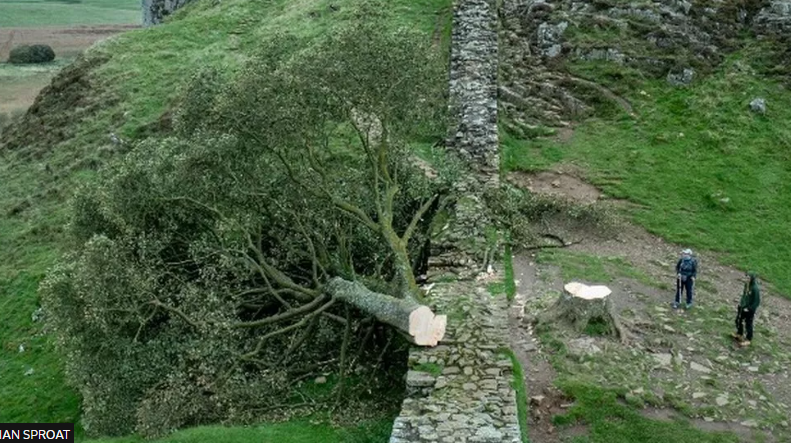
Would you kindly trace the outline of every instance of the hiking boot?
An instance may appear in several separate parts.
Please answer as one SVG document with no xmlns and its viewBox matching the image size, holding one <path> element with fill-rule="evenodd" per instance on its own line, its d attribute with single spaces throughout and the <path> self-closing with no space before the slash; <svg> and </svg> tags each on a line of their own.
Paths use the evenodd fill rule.
<svg viewBox="0 0 791 443">
<path fill-rule="evenodd" d="M 740 346 L 744 347 L 748 347 L 749 346 L 751 342 L 749 340 L 745 340 L 740 343 Z"/>
<path fill-rule="evenodd" d="M 679 304 L 674 302 L 672 304 L 673 309 L 677 309 L 679 308 Z"/>
<path fill-rule="evenodd" d="M 691 309 L 693 307 L 693 303 L 687 303 L 686 305 L 686 309 Z"/>
</svg>

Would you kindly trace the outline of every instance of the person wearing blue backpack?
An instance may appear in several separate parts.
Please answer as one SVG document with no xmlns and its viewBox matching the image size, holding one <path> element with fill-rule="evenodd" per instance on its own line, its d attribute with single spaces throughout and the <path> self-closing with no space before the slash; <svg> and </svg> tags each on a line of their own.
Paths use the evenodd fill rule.
<svg viewBox="0 0 791 443">
<path fill-rule="evenodd" d="M 697 276 L 697 270 L 698 266 L 697 261 L 692 255 L 693 253 L 691 249 L 684 249 L 682 255 L 676 264 L 677 282 L 677 288 L 673 305 L 674 310 L 679 307 L 682 292 L 686 292 L 686 308 L 689 309 L 693 306 L 693 294 L 694 282 Z"/>
</svg>

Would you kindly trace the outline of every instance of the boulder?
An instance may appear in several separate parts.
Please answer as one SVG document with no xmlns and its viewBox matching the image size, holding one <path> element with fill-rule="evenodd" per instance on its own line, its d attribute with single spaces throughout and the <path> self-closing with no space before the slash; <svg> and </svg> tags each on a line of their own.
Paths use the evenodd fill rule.
<svg viewBox="0 0 791 443">
<path fill-rule="evenodd" d="M 667 77 L 667 82 L 674 86 L 687 86 L 692 83 L 694 76 L 694 70 L 691 68 L 685 68 L 681 73 L 672 71 L 668 72 Z"/>
<path fill-rule="evenodd" d="M 787 0 L 776 0 L 771 2 L 768 6 L 760 10 L 753 20 L 753 27 L 756 33 L 760 36 L 767 35 L 779 37 L 787 36 L 791 31 L 791 1 Z"/>
<path fill-rule="evenodd" d="M 550 58 L 557 57 L 561 52 L 562 47 L 561 45 L 562 35 L 568 26 L 568 22 L 561 22 L 554 25 L 544 22 L 538 26 L 537 33 L 537 41 L 543 55 Z"/>
<path fill-rule="evenodd" d="M 766 102 L 764 98 L 754 98 L 749 104 L 750 109 L 754 112 L 762 115 L 766 113 Z"/>
</svg>

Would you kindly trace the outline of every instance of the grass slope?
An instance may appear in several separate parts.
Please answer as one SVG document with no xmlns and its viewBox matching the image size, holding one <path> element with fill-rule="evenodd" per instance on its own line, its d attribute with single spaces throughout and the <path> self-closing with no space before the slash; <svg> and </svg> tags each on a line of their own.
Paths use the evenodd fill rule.
<svg viewBox="0 0 791 443">
<path fill-rule="evenodd" d="M 5 0 L 0 3 L 0 27 L 70 26 L 100 24 L 131 24 L 141 22 L 140 0 Z"/>
<path fill-rule="evenodd" d="M 785 294 L 791 294 L 791 244 L 781 241 L 791 223 L 791 124 L 791 108 L 783 105 L 791 100 L 791 91 L 756 74 L 757 57 L 762 51 L 761 47 L 750 47 L 728 59 L 713 75 L 695 82 L 689 89 L 672 88 L 663 81 L 647 81 L 630 72 L 622 72 L 616 81 L 612 65 L 597 63 L 573 66 L 576 75 L 596 80 L 621 93 L 632 103 L 638 116 L 635 120 L 612 109 L 609 118 L 594 119 L 578 125 L 571 140 L 565 143 L 548 139 L 528 141 L 514 139 L 506 134 L 503 140 L 505 169 L 516 170 L 543 169 L 560 162 L 577 164 L 587 171 L 586 178 L 612 196 L 627 199 L 644 207 L 633 211 L 634 219 L 653 232 L 672 241 L 718 252 L 724 262 L 756 270 Z M 765 97 L 768 103 L 767 115 L 759 115 L 750 111 L 748 105 L 754 97 Z"/>
<path fill-rule="evenodd" d="M 216 66 L 231 70 L 251 54 L 265 37 L 276 31 L 290 32 L 308 39 L 318 36 L 347 17 L 352 0 L 332 1 L 341 11 L 331 13 L 328 0 L 274 0 L 270 1 L 224 0 L 220 2 L 197 2 L 175 14 L 170 23 L 152 29 L 129 32 L 99 44 L 86 53 L 86 58 L 108 58 L 96 68 L 87 67 L 83 77 L 90 83 L 78 105 L 65 104 L 46 111 L 53 120 L 68 127 L 73 135 L 53 146 L 30 139 L 31 145 L 12 151 L 0 149 L 0 324 L 0 422 L 76 422 L 79 417 L 79 398 L 64 382 L 61 363 L 40 322 L 34 322 L 30 316 L 38 307 L 37 284 L 64 249 L 63 227 L 68 221 L 68 200 L 77 186 L 89 182 L 96 168 L 114 157 L 107 149 L 110 131 L 130 142 L 146 135 L 148 126 L 156 123 L 172 106 L 181 86 L 191 73 L 204 66 Z M 450 0 L 393 0 L 390 4 L 396 13 L 394 25 L 413 24 L 426 32 L 427 37 L 446 45 L 449 37 Z M 208 428 L 174 437 L 186 439 L 165 441 L 213 441 L 217 431 Z M 267 429 L 238 435 L 241 440 L 262 441 Z M 29 6 L 58 10 L 66 5 L 32 1 Z M 5 25 L 11 2 L 0 4 L 0 27 Z M 324 441 L 345 441 L 343 435 L 326 430 Z M 108 3 L 97 0 L 86 0 L 80 3 L 86 7 Z M 77 114 L 91 105 L 98 105 L 95 112 Z M 316 440 L 280 440 L 276 441 L 320 441 Z"/>
<path fill-rule="evenodd" d="M 298 421 L 249 427 L 203 427 L 190 429 L 178 432 L 166 438 L 153 441 L 153 443 L 203 443 L 207 442 L 218 443 L 328 443 L 332 442 L 353 443 L 377 443 L 386 442 L 389 438 L 392 425 L 391 420 L 384 420 L 380 422 L 364 423 L 354 428 L 338 429 L 325 425 L 312 424 L 308 422 Z M 135 437 L 93 440 L 85 443 L 136 443 L 151 442 Z"/>
<path fill-rule="evenodd" d="M 632 407 L 618 400 L 618 392 L 577 383 L 561 383 L 561 387 L 564 392 L 575 399 L 575 403 L 566 414 L 555 416 L 552 420 L 559 426 L 580 422 L 587 425 L 588 435 L 575 437 L 571 443 L 662 443 L 666 442 L 683 443 L 738 443 L 740 438 L 730 433 L 711 433 L 698 430 L 685 421 L 679 420 L 669 423 L 645 418 Z"/>
</svg>

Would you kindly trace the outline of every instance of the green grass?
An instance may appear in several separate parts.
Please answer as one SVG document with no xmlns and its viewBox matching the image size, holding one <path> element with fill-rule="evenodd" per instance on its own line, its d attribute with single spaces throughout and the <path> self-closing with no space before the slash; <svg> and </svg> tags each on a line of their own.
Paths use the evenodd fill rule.
<svg viewBox="0 0 791 443">
<path fill-rule="evenodd" d="M 415 366 L 412 370 L 424 372 L 431 374 L 436 377 L 440 375 L 444 369 L 441 365 L 434 363 L 423 363 Z"/>
<path fill-rule="evenodd" d="M 144 136 L 146 126 L 155 122 L 172 107 L 188 75 L 202 67 L 213 66 L 229 71 L 238 66 L 255 51 L 267 35 L 277 31 L 285 31 L 308 39 L 316 37 L 348 18 L 353 0 L 333 0 L 333 4 L 342 8 L 339 12 L 329 12 L 329 0 L 223 0 L 222 2 L 200 1 L 174 14 L 170 23 L 150 29 L 129 32 L 99 44 L 86 52 L 86 57 L 108 57 L 107 61 L 91 72 L 92 80 L 80 107 L 94 102 L 102 105 L 97 112 L 75 120 L 72 114 L 75 106 L 65 106 L 49 113 L 68 122 L 74 134 L 55 146 L 32 145 L 11 151 L 0 149 L 0 320 L 0 422 L 78 422 L 80 397 L 65 385 L 62 364 L 48 336 L 42 334 L 42 324 L 32 322 L 31 315 L 38 306 L 37 285 L 48 269 L 65 249 L 64 227 L 69 218 L 68 201 L 77 186 L 88 183 L 95 174 L 90 162 L 105 163 L 113 158 L 102 151 L 108 144 L 108 134 L 113 132 L 132 142 Z M 85 0 L 80 3 L 36 2 L 0 2 L 0 25 L 41 25 L 57 16 L 68 20 L 69 14 L 98 20 L 94 12 L 120 17 L 124 14 L 139 20 L 138 0 L 124 1 Z M 450 0 L 396 0 L 389 3 L 397 13 L 394 25 L 412 23 L 444 48 L 448 48 Z M 307 441 L 309 429 L 289 440 L 279 438 L 287 427 L 239 431 L 253 441 Z M 212 441 L 219 427 L 177 434 L 172 441 Z M 326 432 L 325 442 L 346 441 L 343 432 Z M 35 15 L 34 11 L 48 11 L 43 15 Z M 21 343 L 26 351 L 17 351 Z M 24 375 L 32 367 L 33 375 Z M 222 431 L 231 435 L 238 431 Z"/>
<path fill-rule="evenodd" d="M 142 14 L 139 0 L 3 0 L 0 4 L 0 27 L 26 27 L 91 25 L 98 24 L 136 24 L 142 22 Z"/>
<path fill-rule="evenodd" d="M 633 218 L 652 232 L 675 242 L 720 253 L 720 258 L 728 263 L 755 270 L 785 294 L 791 294 L 791 244 L 781 241 L 791 223 L 791 124 L 791 107 L 783 105 L 791 100 L 791 91 L 749 72 L 750 54 L 760 53 L 760 48 L 751 48 L 731 57 L 712 76 L 699 80 L 690 89 L 672 88 L 662 81 L 643 81 L 627 96 L 639 116 L 636 120 L 621 115 L 613 119 L 588 121 L 578 125 L 571 140 L 564 144 L 550 140 L 530 142 L 505 139 L 505 168 L 530 170 L 559 162 L 575 163 L 585 169 L 589 180 L 611 196 L 628 199 L 646 208 L 633 210 Z M 761 96 L 768 99 L 768 112 L 764 117 L 753 113 L 747 107 L 751 99 Z M 587 74 L 606 84 L 608 80 L 590 69 Z"/>
<path fill-rule="evenodd" d="M 500 129 L 499 138 L 502 166 L 507 171 L 517 170 L 527 172 L 533 172 L 546 169 L 557 162 L 561 161 L 564 157 L 561 147 L 552 142 L 541 139 L 537 139 L 525 140 L 515 137 L 504 129 Z"/>
<path fill-rule="evenodd" d="M 527 413 L 528 403 L 527 392 L 524 381 L 525 380 L 524 371 L 517 357 L 511 349 L 501 349 L 499 352 L 511 360 L 513 367 L 513 377 L 512 386 L 516 392 L 517 417 L 519 422 L 521 443 L 529 443 L 527 419 Z"/>
<path fill-rule="evenodd" d="M 711 433 L 698 430 L 686 421 L 680 419 L 670 423 L 649 419 L 641 415 L 634 407 L 619 401 L 618 392 L 580 383 L 566 382 L 560 386 L 564 393 L 575 399 L 574 405 L 564 414 L 553 417 L 555 424 L 560 426 L 583 423 L 587 426 L 588 434 L 574 438 L 574 443 L 662 443 L 666 442 L 683 443 L 736 443 L 740 441 L 738 437 L 730 433 Z"/>
<path fill-rule="evenodd" d="M 218 426 L 194 428 L 175 433 L 165 438 L 152 441 L 136 437 L 90 440 L 85 443 L 141 443 L 145 442 L 160 443 L 203 443 L 207 442 L 218 443 L 323 443 L 332 442 L 355 443 L 383 443 L 388 441 L 392 425 L 392 420 L 383 420 L 374 422 L 364 423 L 354 427 L 344 428 L 335 428 L 325 424 L 315 424 L 305 421 L 294 421 L 262 426 L 240 427 L 222 427 Z"/>
<path fill-rule="evenodd" d="M 564 281 L 571 280 L 586 280 L 591 283 L 610 283 L 619 278 L 630 278 L 651 286 L 660 287 L 661 283 L 655 280 L 620 257 L 613 256 L 609 257 L 599 257 L 579 252 L 560 249 L 554 250 L 543 250 L 538 253 L 536 259 L 537 263 L 555 265 L 560 267 Z"/>
<path fill-rule="evenodd" d="M 505 292 L 507 296 L 509 301 L 513 300 L 516 294 L 516 288 L 513 265 L 513 258 L 511 245 L 507 243 L 505 246 L 504 258 L 503 262 L 505 270 L 504 282 L 505 288 Z"/>
</svg>

